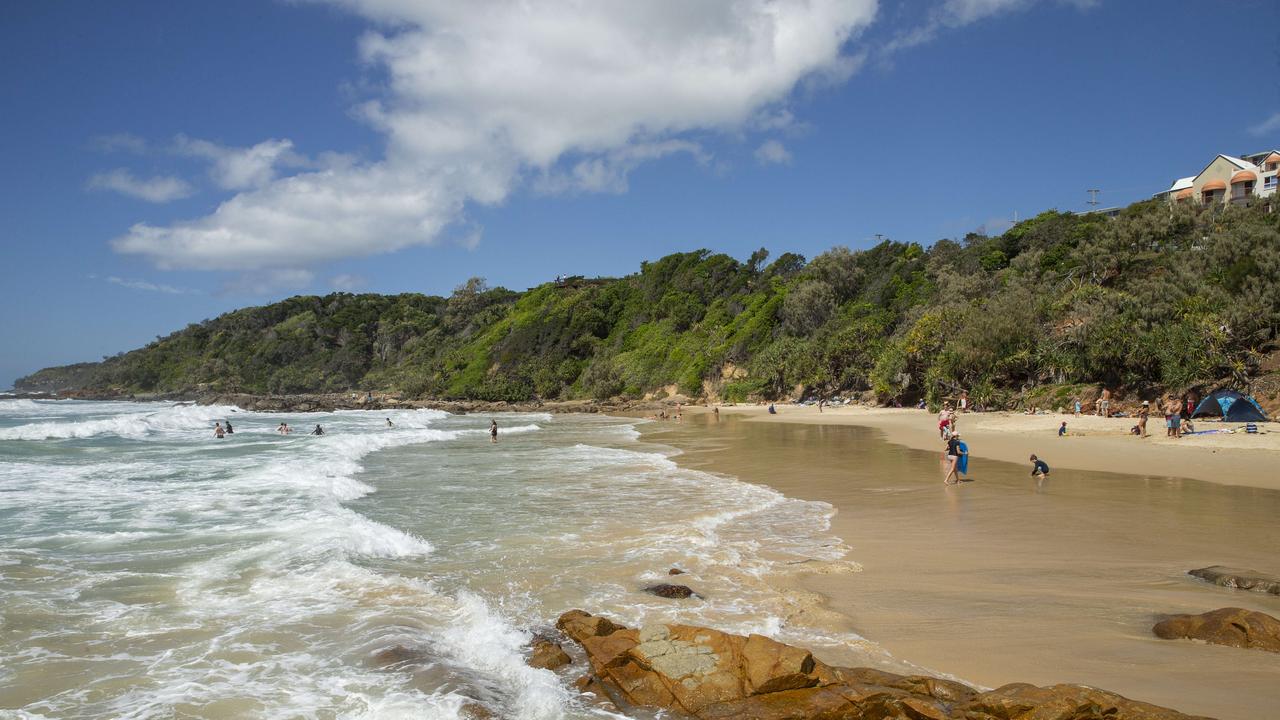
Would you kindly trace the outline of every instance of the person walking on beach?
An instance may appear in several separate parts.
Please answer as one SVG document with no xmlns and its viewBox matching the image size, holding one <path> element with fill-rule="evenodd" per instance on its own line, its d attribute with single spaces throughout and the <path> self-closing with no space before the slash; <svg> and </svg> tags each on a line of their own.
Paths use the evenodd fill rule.
<svg viewBox="0 0 1280 720">
<path fill-rule="evenodd" d="M 215 425 L 214 434 L 215 438 L 224 438 L 225 432 L 221 424 L 216 422 Z"/>
<path fill-rule="evenodd" d="M 947 471 L 944 477 L 944 484 L 958 484 L 959 482 L 957 471 L 957 465 L 962 454 L 964 454 L 964 450 L 960 447 L 959 432 L 952 433 L 946 444 L 946 453 Z"/>
<path fill-rule="evenodd" d="M 491 443 L 496 443 L 498 436 L 498 426 L 495 418 L 491 423 L 489 431 L 491 438 Z"/>
<path fill-rule="evenodd" d="M 1104 388 L 1098 401 L 1097 406 L 1097 414 L 1100 416 L 1105 418 L 1110 417 L 1110 405 L 1111 393 L 1109 389 Z"/>
<path fill-rule="evenodd" d="M 1031 476 L 1041 479 L 1047 478 L 1049 471 L 1049 467 L 1044 461 L 1039 459 L 1034 453 L 1030 457 L 1030 461 L 1033 465 L 1031 473 Z"/>
<path fill-rule="evenodd" d="M 1148 437 L 1146 426 L 1150 415 L 1150 405 L 1149 401 L 1144 400 L 1138 415 L 1138 425 L 1139 435 L 1142 437 Z"/>
</svg>

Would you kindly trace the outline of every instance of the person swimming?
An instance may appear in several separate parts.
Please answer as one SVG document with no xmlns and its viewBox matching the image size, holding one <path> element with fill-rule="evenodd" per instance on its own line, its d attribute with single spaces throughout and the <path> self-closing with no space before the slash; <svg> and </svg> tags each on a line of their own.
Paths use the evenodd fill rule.
<svg viewBox="0 0 1280 720">
<path fill-rule="evenodd" d="M 390 418 L 386 418 L 386 423 L 387 427 L 393 427 L 393 423 L 391 419 Z"/>
<path fill-rule="evenodd" d="M 309 434 L 318 436 L 326 434 L 320 424 L 316 424 L 314 430 Z"/>
<path fill-rule="evenodd" d="M 214 434 L 215 438 L 223 438 L 225 435 L 225 431 L 220 423 L 215 423 Z"/>
<path fill-rule="evenodd" d="M 498 435 L 498 426 L 495 420 L 491 420 L 491 425 L 489 431 L 491 438 L 491 442 L 496 443 Z"/>
<path fill-rule="evenodd" d="M 225 430 L 226 434 L 233 434 L 234 430 L 232 425 L 229 420 L 225 422 Z"/>
</svg>

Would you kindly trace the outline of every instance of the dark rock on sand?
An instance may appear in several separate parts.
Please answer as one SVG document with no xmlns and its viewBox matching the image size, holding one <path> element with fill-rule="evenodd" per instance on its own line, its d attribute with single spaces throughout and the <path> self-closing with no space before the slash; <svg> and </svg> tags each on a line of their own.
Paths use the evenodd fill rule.
<svg viewBox="0 0 1280 720">
<path fill-rule="evenodd" d="M 537 636 L 531 643 L 531 654 L 527 661 L 530 666 L 554 671 L 571 663 L 571 657 L 565 652 L 560 644 L 547 637 Z"/>
<path fill-rule="evenodd" d="M 672 576 L 684 574 L 686 573 L 686 571 L 673 567 L 668 571 L 668 575 Z"/>
<path fill-rule="evenodd" d="M 645 587 L 644 591 L 657 596 L 667 598 L 684 599 L 691 597 L 700 597 L 689 587 L 682 585 L 668 584 L 664 583 Z"/>
<path fill-rule="evenodd" d="M 1252 570 L 1231 568 L 1223 566 L 1213 566 L 1189 571 L 1188 574 L 1220 586 L 1248 590 L 1276 595 L 1280 595 L 1280 577 Z"/>
<path fill-rule="evenodd" d="M 1190 716 L 1093 688 L 1071 685 L 1044 687 L 1015 683 L 983 694 L 958 682 L 925 676 L 904 676 L 873 669 L 829 666 L 815 659 L 809 651 L 756 635 L 745 637 L 696 626 L 654 625 L 632 630 L 577 609 L 564 614 L 557 625 L 585 650 L 592 671 L 575 685 L 624 710 L 637 707 L 656 708 L 701 720 L 1005 720 L 1190 720 Z"/>
<path fill-rule="evenodd" d="M 1264 613 L 1238 608 L 1223 608 L 1197 615 L 1174 615 L 1156 624 L 1153 628 L 1154 634 L 1163 639 L 1176 639 L 1187 638 L 1201 640 L 1208 643 L 1244 648 L 1252 648 L 1280 652 L 1280 620 Z"/>
</svg>

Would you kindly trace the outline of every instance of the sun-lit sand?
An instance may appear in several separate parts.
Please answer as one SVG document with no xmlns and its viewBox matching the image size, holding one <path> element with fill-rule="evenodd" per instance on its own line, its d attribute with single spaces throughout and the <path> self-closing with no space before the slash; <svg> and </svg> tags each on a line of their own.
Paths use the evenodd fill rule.
<svg viewBox="0 0 1280 720">
<path fill-rule="evenodd" d="M 960 414 L 957 425 L 973 456 L 1024 464 L 1032 452 L 1046 458 L 1053 469 L 1057 468 L 1175 477 L 1280 490 L 1280 422 L 1259 423 L 1260 434 L 1245 434 L 1242 424 L 1197 420 L 1197 431 L 1240 429 L 1236 432 L 1189 435 L 1179 439 L 1166 437 L 1163 416 L 1153 416 L 1148 423 L 1149 438 L 1141 438 L 1128 434 L 1136 419 L 1063 414 L 1024 415 L 1019 413 L 993 412 Z M 942 450 L 936 423 L 936 414 L 921 410 L 856 406 L 828 407 L 820 414 L 815 406 L 777 405 L 778 415 L 769 415 L 763 406 L 721 406 L 721 414 L 742 415 L 753 421 L 816 423 L 834 425 L 859 425 L 879 429 L 887 441 L 919 449 Z M 1065 420 L 1069 429 L 1066 437 L 1057 437 L 1058 426 Z M 694 408 L 692 412 L 706 412 L 706 408 Z"/>
<path fill-rule="evenodd" d="M 1221 563 L 1279 573 L 1280 518 L 1280 428 L 1268 423 L 1266 435 L 1205 435 L 1166 441 L 1162 418 L 1152 419 L 1147 440 L 1125 434 L 1134 420 L 994 413 L 962 416 L 959 426 L 973 453 L 969 483 L 943 486 L 935 414 L 915 410 L 778 406 L 778 415 L 768 415 L 763 407 L 722 407 L 718 419 L 700 407 L 687 412 L 684 423 L 658 422 L 643 426 L 646 438 L 682 449 L 677 462 L 770 486 L 790 496 L 828 502 L 837 509 L 830 529 L 850 547 L 847 559 L 861 566 L 860 573 L 802 573 L 776 581 L 827 597 L 826 612 L 798 614 L 787 623 L 841 625 L 883 646 L 897 658 L 989 688 L 1011 682 L 1089 684 L 1191 713 L 1232 720 L 1272 717 L 1280 703 L 1280 654 L 1156 639 L 1150 629 L 1163 613 L 1197 613 L 1232 605 L 1280 615 L 1280 597 L 1216 587 L 1187 576 L 1187 570 Z M 1027 456 L 1035 451 L 1054 469 L 1044 482 L 1031 478 Z M 1055 436 L 1062 418 L 1067 420 L 1071 436 Z"/>
</svg>

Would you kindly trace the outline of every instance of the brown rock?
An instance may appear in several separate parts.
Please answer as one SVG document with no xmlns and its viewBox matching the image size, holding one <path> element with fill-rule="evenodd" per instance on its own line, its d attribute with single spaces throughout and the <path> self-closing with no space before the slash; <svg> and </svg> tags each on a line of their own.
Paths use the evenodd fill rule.
<svg viewBox="0 0 1280 720">
<path fill-rule="evenodd" d="M 465 720 L 491 720 L 495 717 L 494 713 L 485 706 L 477 702 L 470 701 L 463 704 L 459 710 L 459 716 Z"/>
<path fill-rule="evenodd" d="M 584 637 L 606 636 L 612 633 L 618 627 L 606 618 L 591 615 L 581 610 L 573 610 L 563 614 L 557 621 L 557 628 L 563 632 L 572 639 L 580 643 Z"/>
<path fill-rule="evenodd" d="M 1280 595 L 1280 576 L 1272 575 L 1252 570 L 1231 568 L 1223 566 L 1212 566 L 1188 571 L 1189 574 L 1219 586 Z"/>
<path fill-rule="evenodd" d="M 668 571 L 668 575 L 673 576 L 677 575 L 686 574 L 686 571 L 673 567 Z"/>
<path fill-rule="evenodd" d="M 593 667 L 593 674 L 578 680 L 577 686 L 624 709 L 635 706 L 658 708 L 704 720 L 993 720 L 1191 720 L 1189 716 L 1092 688 L 1064 685 L 1042 688 L 1029 685 L 1009 685 L 984 694 L 954 681 L 924 676 L 904 676 L 873 669 L 832 667 L 815 660 L 809 652 L 757 635 L 745 637 L 694 626 L 656 625 L 634 630 L 608 623 L 609 634 L 597 634 L 603 620 L 575 610 L 562 616 L 559 626 L 574 629 Z"/>
<path fill-rule="evenodd" d="M 1242 648 L 1254 648 L 1280 653 L 1280 620 L 1264 613 L 1238 608 L 1223 608 L 1198 615 L 1175 615 L 1156 624 L 1153 628 L 1154 634 L 1164 639 L 1192 638 L 1210 643 Z"/>
<path fill-rule="evenodd" d="M 535 637 L 531 644 L 531 654 L 527 661 L 530 666 L 543 669 L 555 670 L 570 664 L 572 660 L 559 643 L 544 637 Z"/>
<path fill-rule="evenodd" d="M 683 599 L 691 597 L 697 597 L 697 594 L 687 586 L 663 583 L 645 587 L 644 591 L 657 596 L 666 598 Z"/>
<path fill-rule="evenodd" d="M 376 652 L 370 657 L 370 662 L 377 667 L 385 667 L 421 661 L 425 659 L 425 655 L 419 651 L 411 649 L 403 645 L 395 645 Z"/>
</svg>

